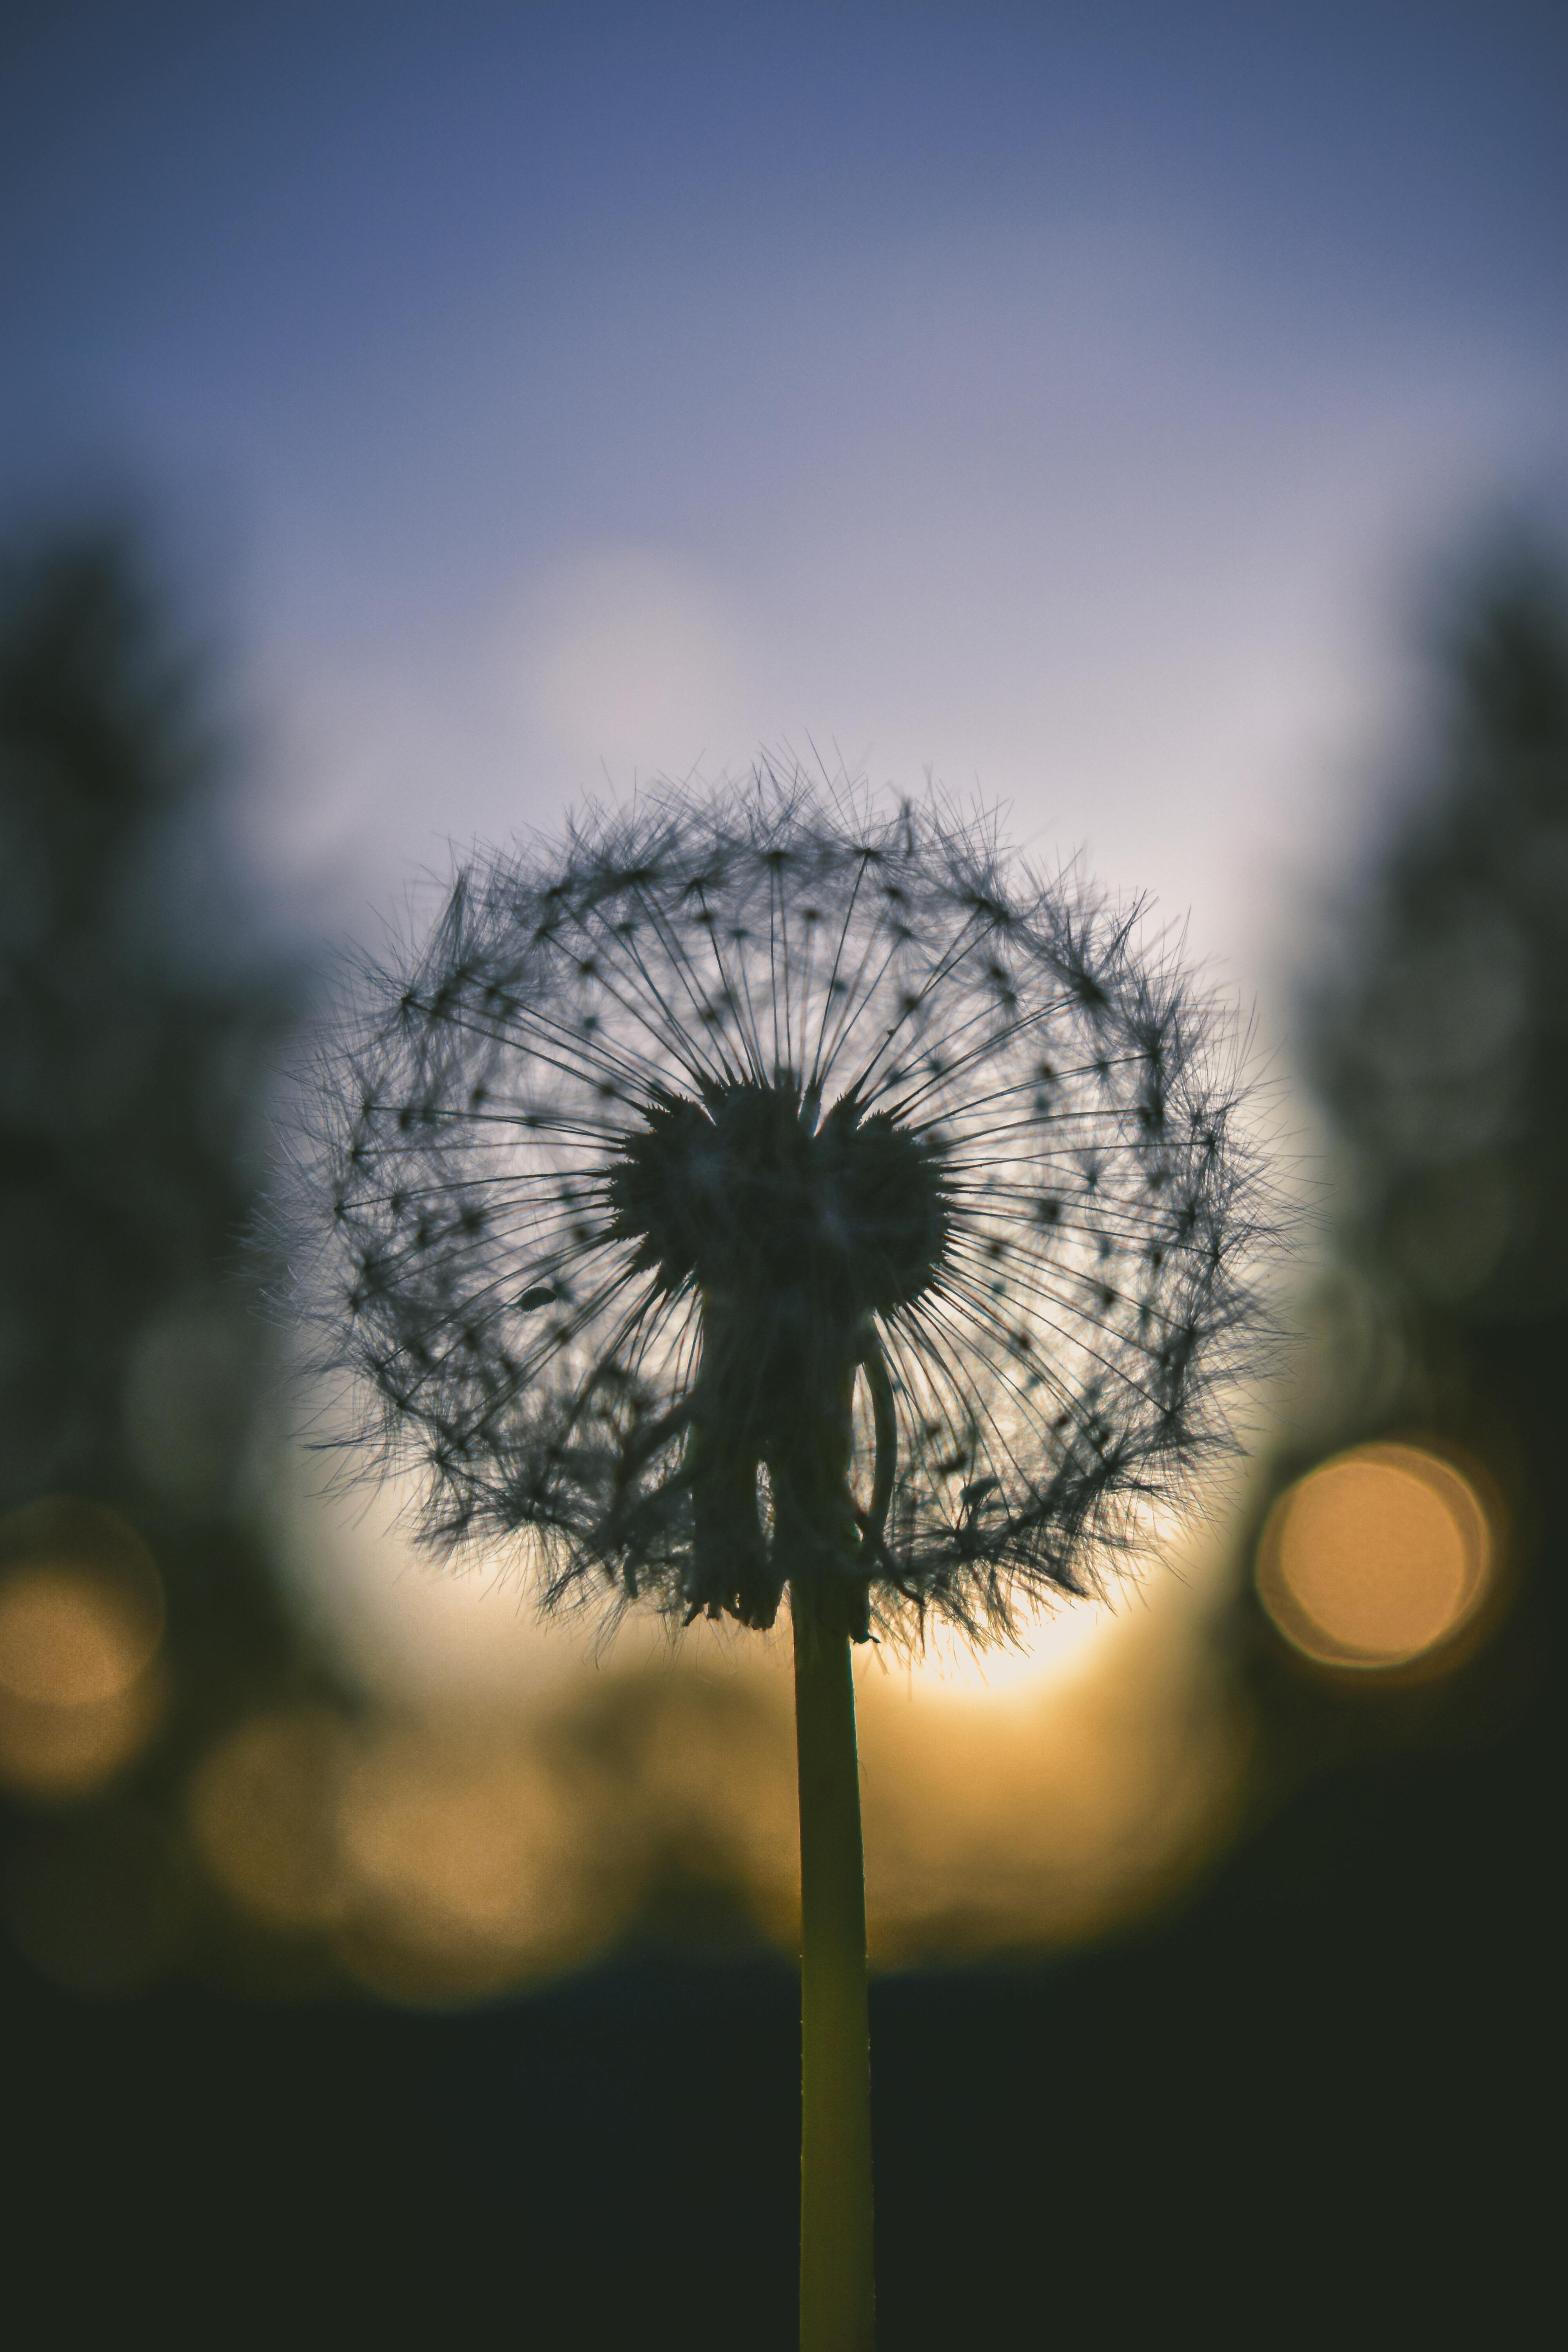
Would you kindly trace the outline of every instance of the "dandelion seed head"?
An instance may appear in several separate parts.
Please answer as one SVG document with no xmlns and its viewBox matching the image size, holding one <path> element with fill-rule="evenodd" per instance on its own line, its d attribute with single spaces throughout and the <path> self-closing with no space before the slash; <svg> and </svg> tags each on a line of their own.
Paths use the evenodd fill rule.
<svg viewBox="0 0 1568 2352">
<path fill-rule="evenodd" d="M 559 843 L 483 858 L 459 875 L 429 936 L 363 982 L 322 1062 L 321 1112 L 304 1159 L 303 1213 L 320 1237 L 301 1282 L 332 1362 L 353 1373 L 385 1459 L 424 1473 L 425 1533 L 437 1546 L 531 1530 L 542 1542 L 548 1602 L 593 1591 L 765 1626 L 791 1578 L 818 1578 L 853 1633 L 916 1625 L 932 1610 L 983 1635 L 1052 1593 L 1097 1590 L 1142 1506 L 1180 1487 L 1206 1452 L 1226 1442 L 1222 1402 L 1260 1319 L 1253 1268 L 1267 1230 L 1230 1026 L 1121 912 L 1068 877 L 1038 875 L 1007 849 L 994 817 L 965 817 L 938 797 L 886 810 L 862 791 L 767 769 L 716 792 L 662 788 L 626 809 L 586 811 Z"/>
</svg>

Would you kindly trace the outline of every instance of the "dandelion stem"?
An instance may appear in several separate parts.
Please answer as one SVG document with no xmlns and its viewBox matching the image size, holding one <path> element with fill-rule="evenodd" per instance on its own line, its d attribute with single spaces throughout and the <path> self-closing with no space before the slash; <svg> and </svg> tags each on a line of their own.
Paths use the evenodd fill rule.
<svg viewBox="0 0 1568 2352">
<path fill-rule="evenodd" d="M 873 2214 L 864 1873 L 849 1638 L 816 1580 L 797 1577 L 791 1583 L 801 1841 L 803 2090 L 800 2321 L 801 2352 L 870 2352 L 874 2343 Z"/>
</svg>

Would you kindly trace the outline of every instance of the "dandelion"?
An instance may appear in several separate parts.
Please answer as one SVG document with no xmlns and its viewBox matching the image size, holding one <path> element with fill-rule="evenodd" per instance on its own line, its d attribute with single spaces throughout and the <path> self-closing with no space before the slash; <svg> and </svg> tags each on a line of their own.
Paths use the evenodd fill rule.
<svg viewBox="0 0 1568 2352">
<path fill-rule="evenodd" d="M 869 2344 L 871 2204 L 864 1906 L 850 1645 L 881 1635 L 918 1640 L 929 1617 L 1004 1639 L 1044 1601 L 1098 1590 L 1147 1510 L 1226 1437 L 1221 1401 L 1257 1318 L 1250 1272 L 1258 1230 L 1228 1028 L 1173 962 L 1139 952 L 1137 917 L 1012 856 L 991 817 L 965 818 L 939 798 L 890 809 L 853 790 L 767 769 L 710 795 L 668 787 L 625 811 L 589 811 L 560 845 L 482 860 L 458 876 L 428 940 L 368 978 L 329 1057 L 310 1178 L 329 1234 L 310 1286 L 387 1460 L 423 1473 L 424 1532 L 437 1548 L 527 1534 L 549 1607 L 579 1596 L 768 1628 L 787 1593 L 795 1651 L 803 1876 L 803 2346 Z"/>
</svg>

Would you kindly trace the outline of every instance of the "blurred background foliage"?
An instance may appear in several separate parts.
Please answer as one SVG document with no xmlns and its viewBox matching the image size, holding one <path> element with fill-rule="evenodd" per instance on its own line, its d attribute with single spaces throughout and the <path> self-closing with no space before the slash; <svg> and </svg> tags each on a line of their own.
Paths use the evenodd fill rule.
<svg viewBox="0 0 1568 2352">
<path fill-rule="evenodd" d="M 0 606 L 0 1741 L 10 2000 L 34 2051 L 29 2126 L 60 2156 L 64 2114 L 93 2117 L 80 2178 L 120 2203 L 147 2148 L 216 2248 L 248 2229 L 198 2180 L 193 2147 L 216 2148 L 267 2227 L 303 2227 L 310 2183 L 340 2180 L 339 2227 L 380 2250 L 363 2314 L 392 2307 L 395 2217 L 452 2199 L 500 2225 L 517 2198 L 554 2217 L 555 2276 L 593 2238 L 568 2189 L 610 2162 L 685 2166 L 699 2198 L 752 2165 L 700 2305 L 789 2294 L 792 2000 L 794 1832 L 786 1676 L 721 1650 L 637 1651 L 517 1694 L 398 1689 L 355 1667 L 299 1597 L 310 1580 L 282 1433 L 283 1344 L 259 1303 L 268 1110 L 309 999 L 226 880 L 224 817 L 236 768 L 208 663 L 182 645 L 146 556 L 126 534 L 36 544 L 8 562 Z M 1037 2098 L 1079 2141 L 1045 2168 L 1118 2165 L 1173 2261 L 1188 2256 L 1197 2208 L 1156 2178 L 1191 2137 L 1220 2193 L 1248 2198 L 1236 2150 L 1262 2140 L 1279 2189 L 1314 2163 L 1372 2164 L 1343 2147 L 1346 2105 L 1378 2068 L 1401 2116 L 1391 2211 L 1438 2194 L 1415 2153 L 1440 2083 L 1450 2152 L 1485 2126 L 1497 2033 L 1441 2024 L 1465 1981 L 1528 2006 L 1565 1539 L 1559 1465 L 1568 1357 L 1568 609 L 1552 562 L 1516 547 L 1464 575 L 1444 609 L 1430 707 L 1366 867 L 1325 923 L 1294 1046 L 1325 1135 L 1322 1244 L 1270 1441 L 1189 1608 L 1135 1612 L 1098 1676 L 911 1696 L 894 1671 L 863 1688 L 872 1932 L 886 1967 L 877 2043 L 888 2232 L 908 2232 L 921 2207 L 900 2168 L 939 2126 L 956 2151 L 942 2196 L 959 2226 L 1025 2231 L 1038 2167 L 1011 2100 Z M 1462 1597 L 1415 1638 L 1335 1634 L 1321 1593 L 1289 1596 L 1292 1513 L 1349 1464 L 1369 1494 L 1476 1522 Z M 949 2340 L 964 2292 L 958 2256 L 913 2242 L 889 2272 L 894 2343 Z M 627 2310 L 658 2236 L 643 2230 L 594 2291 Z M 1087 2229 L 1070 2276 L 1087 2284 L 1114 2246 L 1109 2222 Z M 726 2034 L 724 2063 L 681 2071 L 691 2036 Z M 487 2256 L 462 2292 L 500 2293 Z M 918 1972 L 1002 1954 L 1006 1969 Z M 1279 2246 L 1261 2201 L 1251 2242 Z"/>
<path fill-rule="evenodd" d="M 1302 1338 L 1280 1401 L 1273 1469 L 1245 1534 L 1251 1544 L 1281 1486 L 1351 1449 L 1393 1444 L 1433 1454 L 1466 1476 L 1488 1519 L 1486 1578 L 1454 1635 L 1370 1675 L 1347 1661 L 1305 1660 L 1250 1596 L 1249 1667 L 1285 1780 L 1369 1746 L 1486 1741 L 1529 1718 L 1544 1727 L 1559 1643 L 1565 1537 L 1559 1447 L 1568 1387 L 1568 583 L 1548 551 L 1514 531 L 1450 572 L 1428 602 L 1428 703 L 1415 718 L 1366 864 L 1323 918 L 1313 969 L 1300 976 L 1296 1056 L 1324 1136 L 1321 1260 L 1298 1307 Z"/>
<path fill-rule="evenodd" d="M 276 1056 L 300 1007 L 299 975 L 263 955 L 225 867 L 221 803 L 234 753 L 219 735 L 200 658 L 179 640 L 146 557 L 129 532 L 109 529 L 8 551 L 0 593 L 0 1500 L 7 1573 L 0 1596 L 0 1771 L 26 1822 L 9 1858 L 5 1896 L 15 1935 L 39 1967 L 85 1992 L 124 1990 L 178 1964 L 212 1928 L 174 1829 L 184 1773 L 217 1724 L 301 1670 L 276 1574 L 272 1499 L 278 1449 L 271 1347 L 241 1241 L 259 1197 Z"/>
<path fill-rule="evenodd" d="M 1489 1380 L 1481 1366 L 1523 1331 L 1568 1312 L 1568 1233 L 1563 1217 L 1564 1141 L 1568 1132 L 1568 608 L 1563 578 L 1542 552 L 1506 549 L 1455 595 L 1432 632 L 1442 689 L 1420 772 L 1405 779 L 1391 836 L 1305 1006 L 1310 1076 L 1346 1158 L 1341 1246 L 1404 1340 L 1395 1390 L 1356 1397 L 1362 1413 L 1401 1402 L 1447 1412 L 1461 1391 L 1470 1408 Z"/>
</svg>

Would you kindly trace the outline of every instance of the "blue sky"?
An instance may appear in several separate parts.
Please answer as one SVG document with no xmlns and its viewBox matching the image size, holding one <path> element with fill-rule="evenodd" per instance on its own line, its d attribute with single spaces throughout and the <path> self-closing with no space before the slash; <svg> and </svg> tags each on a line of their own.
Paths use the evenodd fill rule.
<svg viewBox="0 0 1568 2352">
<path fill-rule="evenodd" d="M 1568 16 L 1558 6 L 1483 5 L 693 6 L 77 6 L 51 0 L 0 32 L 0 512 L 26 516 L 132 497 L 155 513 L 238 655 L 261 745 L 245 824 L 258 887 L 351 925 L 442 842 L 551 822 L 574 793 L 660 767 L 734 764 L 761 744 L 835 747 L 879 781 L 939 776 L 1014 804 L 1018 831 L 1161 899 L 1248 987 L 1264 982 L 1302 892 L 1348 852 L 1377 740 L 1403 705 L 1399 598 L 1503 508 L 1563 521 L 1568 359 Z"/>
</svg>

